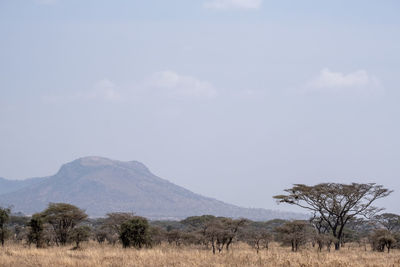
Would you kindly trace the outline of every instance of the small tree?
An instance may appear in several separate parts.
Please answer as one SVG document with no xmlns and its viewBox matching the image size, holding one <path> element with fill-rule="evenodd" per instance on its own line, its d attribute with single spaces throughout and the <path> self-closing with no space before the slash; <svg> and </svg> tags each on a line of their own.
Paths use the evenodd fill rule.
<svg viewBox="0 0 400 267">
<path fill-rule="evenodd" d="M 108 234 L 106 234 L 106 238 L 110 244 L 111 244 L 115 245 L 121 235 L 121 230 L 122 224 L 136 217 L 134 215 L 133 213 L 120 212 L 116 212 L 114 213 L 108 213 L 101 227 L 101 230 Z"/>
<path fill-rule="evenodd" d="M 150 244 L 149 225 L 147 219 L 140 217 L 135 217 L 125 222 L 121 226 L 120 235 L 120 239 L 124 248 L 128 248 L 132 246 L 139 249 L 146 245 L 149 246 Z"/>
<path fill-rule="evenodd" d="M 365 184 L 361 184 L 353 183 L 349 185 L 345 184 L 331 183 L 323 183 L 313 186 L 309 186 L 301 184 L 296 184 L 291 189 L 285 189 L 286 195 L 273 196 L 281 203 L 286 203 L 298 206 L 311 211 L 319 216 L 328 226 L 331 233 L 337 240 L 335 243 L 335 248 L 340 250 L 344 228 L 349 221 L 359 216 L 369 218 L 381 210 L 371 204 L 378 199 L 388 196 L 392 191 L 389 190 L 373 183 Z"/>
<path fill-rule="evenodd" d="M 388 230 L 384 229 L 377 229 L 379 230 L 375 230 L 371 237 L 371 243 L 373 250 L 379 251 L 380 252 L 384 252 L 385 248 L 387 248 L 389 254 L 391 248 L 393 247 L 396 242 L 396 240 L 394 237 Z"/>
<path fill-rule="evenodd" d="M 257 254 L 259 253 L 259 250 L 264 248 L 268 250 L 270 241 L 274 240 L 273 239 L 273 236 L 268 230 L 264 229 L 259 229 L 253 228 L 248 230 L 244 233 L 242 238 L 244 239 L 246 243 L 256 250 Z"/>
<path fill-rule="evenodd" d="M 80 223 L 87 218 L 87 214 L 82 210 L 77 207 L 70 204 L 62 203 L 50 203 L 47 209 L 42 213 L 44 218 L 45 222 L 49 223 L 52 227 L 55 235 L 55 240 L 57 245 L 66 245 L 70 237 L 72 230 Z"/>
<path fill-rule="evenodd" d="M 156 245 L 161 245 L 162 241 L 165 240 L 166 235 L 167 237 L 167 232 L 163 229 L 160 227 L 156 226 L 152 226 L 149 231 L 151 239 L 151 244 Z"/>
<path fill-rule="evenodd" d="M 4 246 L 5 241 L 8 236 L 8 233 L 7 224 L 10 219 L 11 208 L 1 208 L 0 206 L 0 241 L 2 246 Z"/>
<path fill-rule="evenodd" d="M 214 227 L 216 223 L 217 222 L 217 218 L 215 216 L 211 215 L 204 215 L 200 216 L 195 216 L 189 217 L 181 221 L 180 223 L 186 227 L 188 231 L 193 232 L 194 232 L 198 235 L 199 243 L 202 243 L 203 245 L 208 247 L 209 243 L 214 239 L 210 237 L 214 235 L 212 233 L 210 236 L 210 232 L 215 232 L 213 228 L 212 231 L 209 231 L 210 226 Z M 213 245 L 213 249 L 215 252 L 215 243 L 211 245 Z"/>
<path fill-rule="evenodd" d="M 43 247 L 44 237 L 44 222 L 42 214 L 34 214 L 30 220 L 27 225 L 29 227 L 29 231 L 27 236 L 29 245 L 30 244 L 32 243 L 36 244 L 37 249 L 38 248 L 42 248 Z"/>
<path fill-rule="evenodd" d="M 80 247 L 80 243 L 86 241 L 88 241 L 91 233 L 91 228 L 88 226 L 82 226 L 74 228 L 71 234 L 71 240 L 75 242 L 76 246 L 75 245 L 75 249 L 79 249 Z"/>
<path fill-rule="evenodd" d="M 288 222 L 281 226 L 276 228 L 278 240 L 282 242 L 283 245 L 291 245 L 292 250 L 293 252 L 297 252 L 300 246 L 305 244 L 307 241 L 310 235 L 310 226 L 307 222 L 303 221 L 290 221 L 292 222 Z"/>
<path fill-rule="evenodd" d="M 234 239 L 237 235 L 240 229 L 244 226 L 250 222 L 246 219 L 239 219 L 235 220 L 230 218 L 222 218 L 221 220 L 224 228 L 227 232 L 225 236 L 227 240 L 226 241 L 226 250 L 229 250 L 229 248 Z"/>
<path fill-rule="evenodd" d="M 105 231 L 101 229 L 98 229 L 94 234 L 94 236 L 97 242 L 100 244 L 104 243 L 108 236 L 108 233 Z"/>
<path fill-rule="evenodd" d="M 167 232 L 165 234 L 167 241 L 170 245 L 173 244 L 176 246 L 180 246 L 183 240 L 183 233 L 179 230 L 175 229 Z"/>
<path fill-rule="evenodd" d="M 224 230 L 222 225 L 220 221 L 218 220 L 213 220 L 208 222 L 204 228 L 205 230 L 204 235 L 205 233 L 206 244 L 211 243 L 213 255 L 216 251 L 221 242 L 221 237 L 223 234 Z"/>
<path fill-rule="evenodd" d="M 320 253 L 325 246 L 329 252 L 330 252 L 332 244 L 337 240 L 332 236 L 333 235 L 327 234 L 315 233 L 313 238 L 315 243 L 318 245 L 318 249 Z"/>
</svg>

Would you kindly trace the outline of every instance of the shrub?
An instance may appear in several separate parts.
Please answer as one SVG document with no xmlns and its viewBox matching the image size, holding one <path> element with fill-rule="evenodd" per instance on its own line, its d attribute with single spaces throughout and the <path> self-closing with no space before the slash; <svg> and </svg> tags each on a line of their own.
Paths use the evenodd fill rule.
<svg viewBox="0 0 400 267">
<path fill-rule="evenodd" d="M 136 217 L 125 222 L 121 226 L 120 239 L 124 248 L 134 247 L 139 249 L 145 246 L 150 246 L 149 224 L 146 218 L 140 217 Z"/>
</svg>

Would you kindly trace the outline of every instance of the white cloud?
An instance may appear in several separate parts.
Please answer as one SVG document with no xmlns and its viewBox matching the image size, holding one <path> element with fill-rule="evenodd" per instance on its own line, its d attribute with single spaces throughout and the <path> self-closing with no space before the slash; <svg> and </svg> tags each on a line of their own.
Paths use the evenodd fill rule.
<svg viewBox="0 0 400 267">
<path fill-rule="evenodd" d="M 103 80 L 98 81 L 95 85 L 93 90 L 87 93 L 88 98 L 98 98 L 102 99 L 106 101 L 120 101 L 122 98 L 118 91 L 117 90 L 116 86 L 114 83 L 107 79 L 103 79 Z"/>
<path fill-rule="evenodd" d="M 262 0 L 211 0 L 207 2 L 203 5 L 207 8 L 214 9 L 256 9 L 260 8 L 262 4 Z"/>
<path fill-rule="evenodd" d="M 146 87 L 156 89 L 162 93 L 175 96 L 193 97 L 202 98 L 212 98 L 217 96 L 217 92 L 215 88 L 209 83 L 205 81 L 198 80 L 197 78 L 190 76 L 181 75 L 173 71 L 161 71 L 153 74 L 145 83 Z"/>
<path fill-rule="evenodd" d="M 108 79 L 102 79 L 95 83 L 91 89 L 76 91 L 64 94 L 48 95 L 42 96 L 41 100 L 45 103 L 53 104 L 63 102 L 77 101 L 96 102 L 100 101 L 114 103 L 129 101 L 136 99 L 142 99 L 164 97 L 169 97 L 189 99 L 209 99 L 217 96 L 217 91 L 210 82 L 203 81 L 191 76 L 182 75 L 172 71 L 163 71 L 161 72 L 156 72 L 140 82 L 134 83 L 121 88 Z"/>
<path fill-rule="evenodd" d="M 339 72 L 335 72 L 326 68 L 322 69 L 318 75 L 307 83 L 303 89 L 304 93 L 316 92 L 339 93 L 373 93 L 382 92 L 383 89 L 380 82 L 378 78 L 372 75 L 368 74 L 368 72 L 364 70 L 358 70 L 347 74 Z"/>
</svg>

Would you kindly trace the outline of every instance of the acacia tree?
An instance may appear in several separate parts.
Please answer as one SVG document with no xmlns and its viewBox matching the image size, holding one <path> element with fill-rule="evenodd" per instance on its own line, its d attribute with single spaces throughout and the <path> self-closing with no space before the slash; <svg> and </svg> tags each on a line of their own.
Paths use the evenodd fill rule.
<svg viewBox="0 0 400 267">
<path fill-rule="evenodd" d="M 277 236 L 278 240 L 282 242 L 282 244 L 290 244 L 293 252 L 297 252 L 300 246 L 305 244 L 310 237 L 311 236 L 310 231 L 310 225 L 305 221 L 296 220 L 298 221 L 291 221 L 287 222 L 281 226 L 276 228 Z"/>
<path fill-rule="evenodd" d="M 227 232 L 226 239 L 227 237 L 226 246 L 226 250 L 229 250 L 229 246 L 232 244 L 233 240 L 237 235 L 240 228 L 247 224 L 248 224 L 249 221 L 246 219 L 237 219 L 237 220 L 229 218 L 223 218 L 222 221 L 223 225 Z"/>
<path fill-rule="evenodd" d="M 273 235 L 266 229 L 260 228 L 262 229 L 253 228 L 249 228 L 251 229 L 246 229 L 242 235 L 242 240 L 243 240 L 249 245 L 253 248 L 256 249 L 257 254 L 258 254 L 260 249 L 265 248 L 267 251 L 269 247 L 269 243 L 273 240 Z"/>
<path fill-rule="evenodd" d="M 273 197 L 280 203 L 286 203 L 298 206 L 311 211 L 319 216 L 327 224 L 332 235 L 336 238 L 335 247 L 336 251 L 340 249 L 343 232 L 346 225 L 351 219 L 362 216 L 368 218 L 370 218 L 382 209 L 372 206 L 372 203 L 376 200 L 387 196 L 392 192 L 381 185 L 377 185 L 373 183 L 363 184 L 354 183 L 350 184 L 328 183 L 324 183 L 313 186 L 309 186 L 302 184 L 295 184 L 292 188 L 284 190 L 287 194 Z"/>
<path fill-rule="evenodd" d="M 213 255 L 216 251 L 216 247 L 220 253 L 222 249 L 221 245 L 222 241 L 222 237 L 224 233 L 224 229 L 222 225 L 220 220 L 213 220 L 207 223 L 207 227 L 205 230 L 205 237 L 207 240 L 207 242 L 211 243 Z"/>
<path fill-rule="evenodd" d="M 71 235 L 71 239 L 76 243 L 76 245 L 74 249 L 79 249 L 80 247 L 80 243 L 86 241 L 88 241 L 91 233 L 91 228 L 88 226 L 79 226 L 81 227 L 77 227 L 72 231 Z"/>
<path fill-rule="evenodd" d="M 396 242 L 396 240 L 392 234 L 386 229 L 379 229 L 374 231 L 370 238 L 371 238 L 371 243 L 373 250 L 379 251 L 380 252 L 384 252 L 386 246 L 388 253 L 389 253 L 391 249 Z"/>
<path fill-rule="evenodd" d="M 383 227 L 389 231 L 390 232 L 395 232 L 400 230 L 400 215 L 395 214 L 391 213 L 382 213 L 384 214 L 376 215 L 373 219 L 373 220 L 378 226 Z"/>
<path fill-rule="evenodd" d="M 42 214 L 45 222 L 49 223 L 52 227 L 55 235 L 55 240 L 57 244 L 65 245 L 68 241 L 70 237 L 72 230 L 80 223 L 87 218 L 87 214 L 84 211 L 73 205 L 64 203 L 50 203 L 48 207 Z"/>
<path fill-rule="evenodd" d="M 7 224 L 10 219 L 10 215 L 11 211 L 10 208 L 1 208 L 0 206 L 0 241 L 2 246 L 4 246 L 4 243 L 6 238 L 8 234 Z"/>
<path fill-rule="evenodd" d="M 204 244 L 202 245 L 208 246 L 208 244 L 216 239 L 216 235 L 217 229 L 222 228 L 217 222 L 217 226 L 219 227 L 215 227 L 216 221 L 218 221 L 217 217 L 216 217 L 212 215 L 203 215 L 201 216 L 195 216 L 189 217 L 185 219 L 180 222 L 182 224 L 186 227 L 188 231 L 196 234 L 200 236 L 199 241 Z M 215 243 L 212 243 L 213 247 L 213 251 L 215 252 Z M 211 231 L 209 231 L 210 226 L 213 226 L 212 227 Z"/>
</svg>

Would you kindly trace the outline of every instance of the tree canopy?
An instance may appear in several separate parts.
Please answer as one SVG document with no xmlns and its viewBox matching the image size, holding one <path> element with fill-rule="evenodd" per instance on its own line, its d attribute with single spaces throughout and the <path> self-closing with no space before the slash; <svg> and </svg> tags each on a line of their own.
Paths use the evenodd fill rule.
<svg viewBox="0 0 400 267">
<path fill-rule="evenodd" d="M 335 248 L 339 249 L 345 225 L 352 219 L 356 217 L 363 217 L 370 218 L 383 209 L 372 206 L 373 202 L 381 198 L 388 196 L 392 191 L 383 187 L 382 185 L 377 185 L 373 183 L 363 184 L 354 183 L 350 184 L 330 183 L 323 183 L 312 186 L 301 184 L 295 184 L 292 188 L 284 190 L 287 194 L 274 196 L 277 201 L 281 203 L 286 203 L 298 206 L 313 212 L 315 216 L 319 216 L 322 221 L 326 223 L 334 237 L 338 240 L 335 244 Z"/>
<path fill-rule="evenodd" d="M 57 244 L 65 245 L 67 242 L 73 229 L 81 222 L 88 217 L 84 211 L 73 205 L 65 203 L 50 203 L 47 209 L 41 213 L 45 221 L 51 225 L 54 231 L 56 238 Z"/>
</svg>

